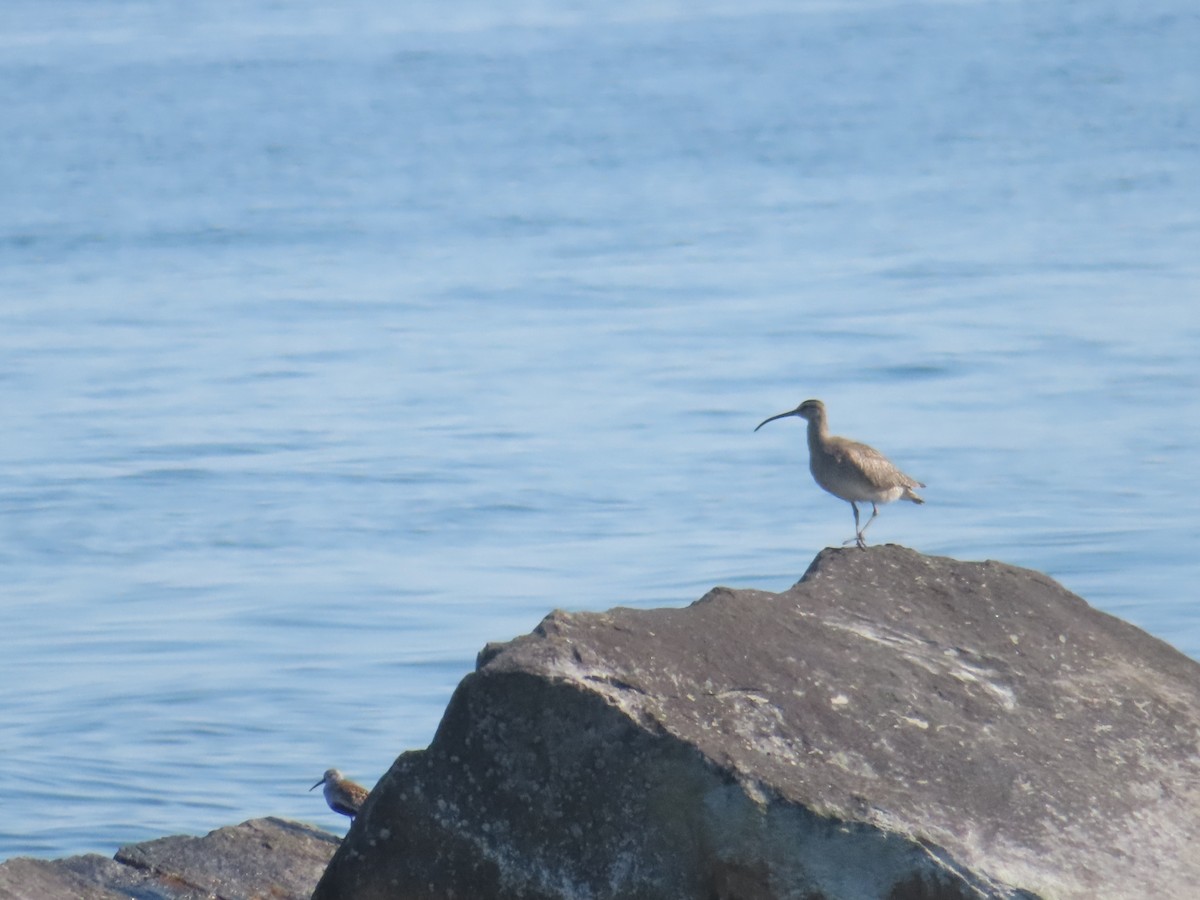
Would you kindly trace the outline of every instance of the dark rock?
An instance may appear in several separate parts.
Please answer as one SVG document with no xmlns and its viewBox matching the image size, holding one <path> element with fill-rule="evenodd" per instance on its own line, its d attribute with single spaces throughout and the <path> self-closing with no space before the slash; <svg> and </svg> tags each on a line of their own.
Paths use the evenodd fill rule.
<svg viewBox="0 0 1200 900">
<path fill-rule="evenodd" d="M 820 553 L 801 582 L 783 594 L 718 588 L 687 608 L 549 615 L 531 635 L 484 649 L 477 670 L 462 681 L 428 750 L 403 754 L 377 785 L 318 885 L 314 900 L 378 900 L 398 898 L 642 898 L 882 900 L 1195 898 L 1200 892 L 1200 666 L 1138 629 L 1094 609 L 1041 574 L 993 562 L 965 563 L 888 546 Z"/>
<path fill-rule="evenodd" d="M 76 873 L 66 864 L 70 861 L 88 861 L 87 865 L 94 865 L 96 860 L 112 862 L 105 857 L 89 856 L 56 861 L 24 857 L 13 858 L 0 864 L 0 900 L 123 900 L 135 894 L 117 892 Z"/>
<path fill-rule="evenodd" d="M 308 897 L 339 842 L 333 835 L 304 824 L 267 817 L 216 830 L 204 837 L 171 836 L 121 848 L 114 859 L 92 854 L 51 861 L 17 857 L 0 865 L 0 900 L 207 900 L 216 896 L 228 900 L 268 898 L 272 900 L 300 900 Z"/>
</svg>

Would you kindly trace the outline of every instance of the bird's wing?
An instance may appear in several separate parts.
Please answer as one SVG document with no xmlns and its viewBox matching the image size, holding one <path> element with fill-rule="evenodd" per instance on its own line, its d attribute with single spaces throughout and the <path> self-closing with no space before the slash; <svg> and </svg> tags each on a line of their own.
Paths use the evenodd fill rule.
<svg viewBox="0 0 1200 900">
<path fill-rule="evenodd" d="M 357 784 L 347 785 L 348 789 L 348 798 L 353 804 L 356 811 L 360 808 L 365 801 L 369 793 L 367 789 Z"/>
<path fill-rule="evenodd" d="M 874 489 L 885 489 L 899 485 L 906 487 L 924 487 L 924 485 L 902 472 L 881 453 L 869 445 L 846 439 L 842 439 L 837 442 L 834 453 L 839 466 L 849 471 L 857 471 Z"/>
</svg>

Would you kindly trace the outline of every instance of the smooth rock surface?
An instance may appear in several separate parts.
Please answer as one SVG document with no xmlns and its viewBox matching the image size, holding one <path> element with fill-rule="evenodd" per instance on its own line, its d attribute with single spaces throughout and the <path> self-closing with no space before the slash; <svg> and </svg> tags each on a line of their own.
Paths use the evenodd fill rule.
<svg viewBox="0 0 1200 900">
<path fill-rule="evenodd" d="M 1132 626 L 1094 609 L 1042 574 L 992 562 L 961 562 L 888 546 L 821 552 L 801 582 L 782 594 L 718 588 L 687 608 L 549 615 L 532 634 L 481 652 L 477 670 L 460 683 L 430 748 L 401 755 L 373 792 L 316 889 L 315 900 L 382 900 L 386 898 L 794 898 L 798 900 L 1025 898 L 1077 900 L 1200 897 L 1200 665 Z"/>
<path fill-rule="evenodd" d="M 19 857 L 0 864 L 0 900 L 176 900 L 209 900 L 215 896 L 227 900 L 307 900 L 339 842 L 336 836 L 302 823 L 264 817 L 214 831 L 203 837 L 176 836 L 162 838 L 122 848 L 113 859 L 92 854 L 51 861 Z"/>
</svg>

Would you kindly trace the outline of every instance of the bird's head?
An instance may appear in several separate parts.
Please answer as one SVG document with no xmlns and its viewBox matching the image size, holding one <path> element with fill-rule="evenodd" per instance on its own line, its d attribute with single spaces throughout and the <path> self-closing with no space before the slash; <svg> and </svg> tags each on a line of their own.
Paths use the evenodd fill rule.
<svg viewBox="0 0 1200 900">
<path fill-rule="evenodd" d="M 308 790 L 312 791 L 317 787 L 327 783 L 335 783 L 341 779 L 341 774 L 339 770 L 331 768 L 326 771 L 321 779 Z"/>
<path fill-rule="evenodd" d="M 809 421 L 819 420 L 824 417 L 825 409 L 821 400 L 809 399 L 800 404 L 797 408 L 768 418 L 759 424 L 755 429 L 756 431 L 769 422 L 786 417 L 797 416 Z"/>
</svg>

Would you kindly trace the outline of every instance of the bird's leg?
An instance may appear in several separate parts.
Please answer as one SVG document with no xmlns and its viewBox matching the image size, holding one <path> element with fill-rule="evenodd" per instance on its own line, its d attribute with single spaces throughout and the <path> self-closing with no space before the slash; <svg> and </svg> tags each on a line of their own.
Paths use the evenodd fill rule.
<svg viewBox="0 0 1200 900">
<path fill-rule="evenodd" d="M 862 531 L 859 527 L 859 511 L 854 501 L 850 501 L 854 515 L 855 523 L 855 530 L 856 534 L 855 538 L 844 541 L 842 545 L 847 545 L 853 542 L 860 548 L 865 548 L 865 542 L 862 536 Z"/>
<path fill-rule="evenodd" d="M 865 540 L 864 535 L 866 530 L 878 515 L 878 509 L 876 504 L 872 503 L 873 512 L 871 517 L 858 533 L 859 543 L 859 547 L 865 547 Z"/>
</svg>

